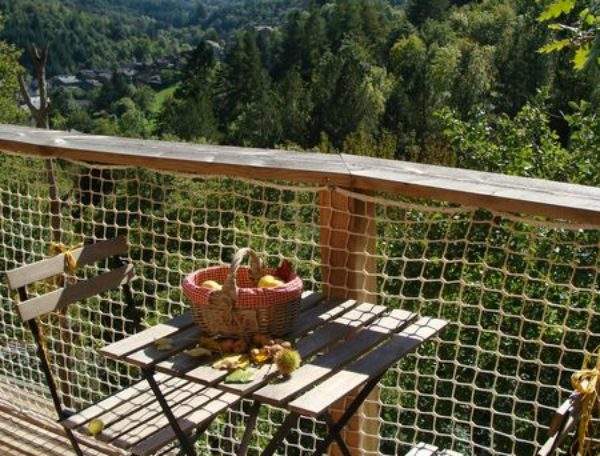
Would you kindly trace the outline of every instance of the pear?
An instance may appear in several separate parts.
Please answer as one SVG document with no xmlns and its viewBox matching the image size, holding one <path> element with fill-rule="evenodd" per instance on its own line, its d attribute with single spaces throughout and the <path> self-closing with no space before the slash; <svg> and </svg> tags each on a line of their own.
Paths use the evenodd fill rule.
<svg viewBox="0 0 600 456">
<path fill-rule="evenodd" d="M 265 275 L 259 280 L 258 285 L 259 288 L 275 288 L 284 285 L 284 282 L 271 275 Z"/>
<path fill-rule="evenodd" d="M 218 291 L 222 290 L 222 285 L 219 283 L 213 280 L 208 280 L 204 282 L 203 282 L 201 286 L 201 287 L 206 288 L 207 288 Z"/>
</svg>

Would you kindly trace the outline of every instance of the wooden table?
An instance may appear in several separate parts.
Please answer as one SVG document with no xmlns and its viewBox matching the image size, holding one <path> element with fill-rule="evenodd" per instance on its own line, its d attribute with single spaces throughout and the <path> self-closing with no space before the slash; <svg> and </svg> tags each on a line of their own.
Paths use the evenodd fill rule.
<svg viewBox="0 0 600 456">
<path fill-rule="evenodd" d="M 158 416 L 142 409 L 118 423 L 118 429 L 104 432 L 119 432 L 148 415 L 150 421 L 168 420 L 170 425 L 130 449 L 134 454 L 143 455 L 153 453 L 177 437 L 188 455 L 195 454 L 192 442 L 187 435 L 195 429 L 202 433 L 218 415 L 245 398 L 253 400 L 245 431 L 237 453 L 245 455 L 255 427 L 261 404 L 275 405 L 290 412 L 262 455 L 273 454 L 301 415 L 325 418 L 330 433 L 318 445 L 315 454 L 324 453 L 333 440 L 337 441 L 343 453 L 350 454 L 339 433 L 388 368 L 444 328 L 446 322 L 435 318 L 419 317 L 411 312 L 400 310 L 389 310 L 382 306 L 353 301 L 326 301 L 318 293 L 306 292 L 303 296 L 300 315 L 291 334 L 287 339 L 294 340 L 294 344 L 305 362 L 289 379 L 271 383 L 277 376 L 276 368 L 270 364 L 259 367 L 252 382 L 243 384 L 224 383 L 227 372 L 214 369 L 203 360 L 188 355 L 185 351 L 198 343 L 201 332 L 188 313 L 104 347 L 101 351 L 105 356 L 140 367 L 165 416 Z M 361 386 L 361 390 L 337 423 L 326 413 L 330 406 Z M 155 341 L 169 337 L 172 347 L 168 350 L 157 350 Z"/>
</svg>

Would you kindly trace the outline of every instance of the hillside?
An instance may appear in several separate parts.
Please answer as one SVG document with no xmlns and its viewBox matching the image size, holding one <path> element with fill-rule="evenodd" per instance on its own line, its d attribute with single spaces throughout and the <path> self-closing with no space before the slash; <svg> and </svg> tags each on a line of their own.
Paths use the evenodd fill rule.
<svg viewBox="0 0 600 456">
<path fill-rule="evenodd" d="M 0 0 L 0 10 L 5 22 L 0 38 L 23 49 L 31 43 L 41 44 L 49 42 L 51 59 L 48 70 L 50 75 L 71 73 L 85 67 L 109 68 L 119 63 L 151 60 L 167 55 L 173 55 L 196 45 L 206 34 L 205 30 L 210 30 L 210 38 L 227 40 L 236 29 L 256 25 L 274 25 L 281 23 L 290 9 L 304 6 L 305 0 L 177 0 Z"/>
</svg>

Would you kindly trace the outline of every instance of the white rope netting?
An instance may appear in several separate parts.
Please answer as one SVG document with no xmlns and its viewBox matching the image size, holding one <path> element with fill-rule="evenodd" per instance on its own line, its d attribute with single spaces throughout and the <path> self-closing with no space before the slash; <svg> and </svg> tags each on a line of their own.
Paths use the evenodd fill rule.
<svg viewBox="0 0 600 456">
<path fill-rule="evenodd" d="M 343 274 L 361 277 L 348 292 L 383 304 L 449 320 L 451 324 L 439 338 L 426 344 L 385 375 L 368 418 L 375 423 L 362 428 L 373 454 L 397 455 L 419 440 L 469 455 L 532 455 L 546 437 L 546 429 L 556 408 L 570 395 L 570 375 L 581 367 L 584 355 L 600 344 L 600 298 L 598 290 L 600 232 L 592 227 L 569 225 L 561 222 L 380 195 L 367 196 L 340 189 L 254 181 L 227 177 L 197 177 L 129 168 L 97 166 L 65 161 L 54 161 L 61 202 L 61 241 L 70 244 L 127 234 L 137 278 L 132 285 L 136 302 L 142 313 L 143 328 L 183 312 L 188 306 L 179 289 L 183 274 L 206 265 L 229 261 L 236 249 L 248 245 L 262 253 L 270 264 L 291 258 L 309 289 L 323 290 L 322 246 L 333 233 L 322 228 L 322 192 L 331 192 L 355 202 L 355 221 L 334 229 L 356 239 L 356 224 L 362 226 L 361 241 L 344 247 L 361 261 L 347 261 Z M 57 369 L 63 395 L 70 405 L 79 409 L 139 379 L 138 371 L 100 356 L 97 349 L 134 331 L 134 322 L 119 292 L 71 306 L 66 319 L 50 318 L 43 320 L 51 356 L 61 368 Z M 42 159 L 0 155 L 0 269 L 5 270 L 45 258 L 52 238 L 48 184 Z M 0 284 L 0 394 L 15 405 L 53 417 L 31 339 L 14 310 L 14 304 L 4 283 Z M 241 431 L 246 403 L 222 416 L 199 442 L 204 452 L 230 454 Z M 308 454 L 324 431 L 322 423 L 303 418 L 282 452 L 287 455 Z M 285 416 L 281 410 L 263 407 L 252 449 L 263 446 Z"/>
</svg>

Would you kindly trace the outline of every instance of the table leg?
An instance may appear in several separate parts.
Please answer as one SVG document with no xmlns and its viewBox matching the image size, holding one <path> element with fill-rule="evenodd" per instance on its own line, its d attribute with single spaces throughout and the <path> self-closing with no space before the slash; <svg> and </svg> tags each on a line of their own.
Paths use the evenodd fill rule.
<svg viewBox="0 0 600 456">
<path fill-rule="evenodd" d="M 327 435 L 317 446 L 313 455 L 317 456 L 326 452 L 329 446 L 334 440 L 341 439 L 340 433 L 344 427 L 360 407 L 370 393 L 378 384 L 383 375 L 382 375 L 367 382 L 361 391 L 354 400 L 348 407 L 338 422 L 332 425 L 328 424 L 329 433 Z M 346 445 L 343 446 L 347 449 Z"/>
<path fill-rule="evenodd" d="M 335 433 L 333 436 L 341 451 L 344 456 L 352 456 L 350 451 L 347 446 L 340 433 Z M 325 412 L 324 417 L 327 425 L 330 430 L 335 425 L 335 423 L 329 412 Z"/>
<path fill-rule="evenodd" d="M 245 424 L 245 428 L 243 436 L 240 444 L 236 453 L 237 456 L 245 456 L 247 452 L 249 444 L 256 426 L 258 415 L 260 409 L 261 403 L 255 400 L 252 405 L 247 419 Z"/>
<path fill-rule="evenodd" d="M 142 369 L 143 374 L 154 394 L 178 439 L 179 440 L 184 451 L 189 456 L 197 456 L 193 446 L 188 437 L 181 429 L 177 420 L 167 402 L 154 377 L 154 369 Z"/>
<path fill-rule="evenodd" d="M 287 416 L 277 432 L 263 452 L 262 451 L 261 456 L 272 456 L 287 436 L 290 430 L 297 422 L 299 418 L 298 414 L 294 412 L 290 412 Z"/>
</svg>

